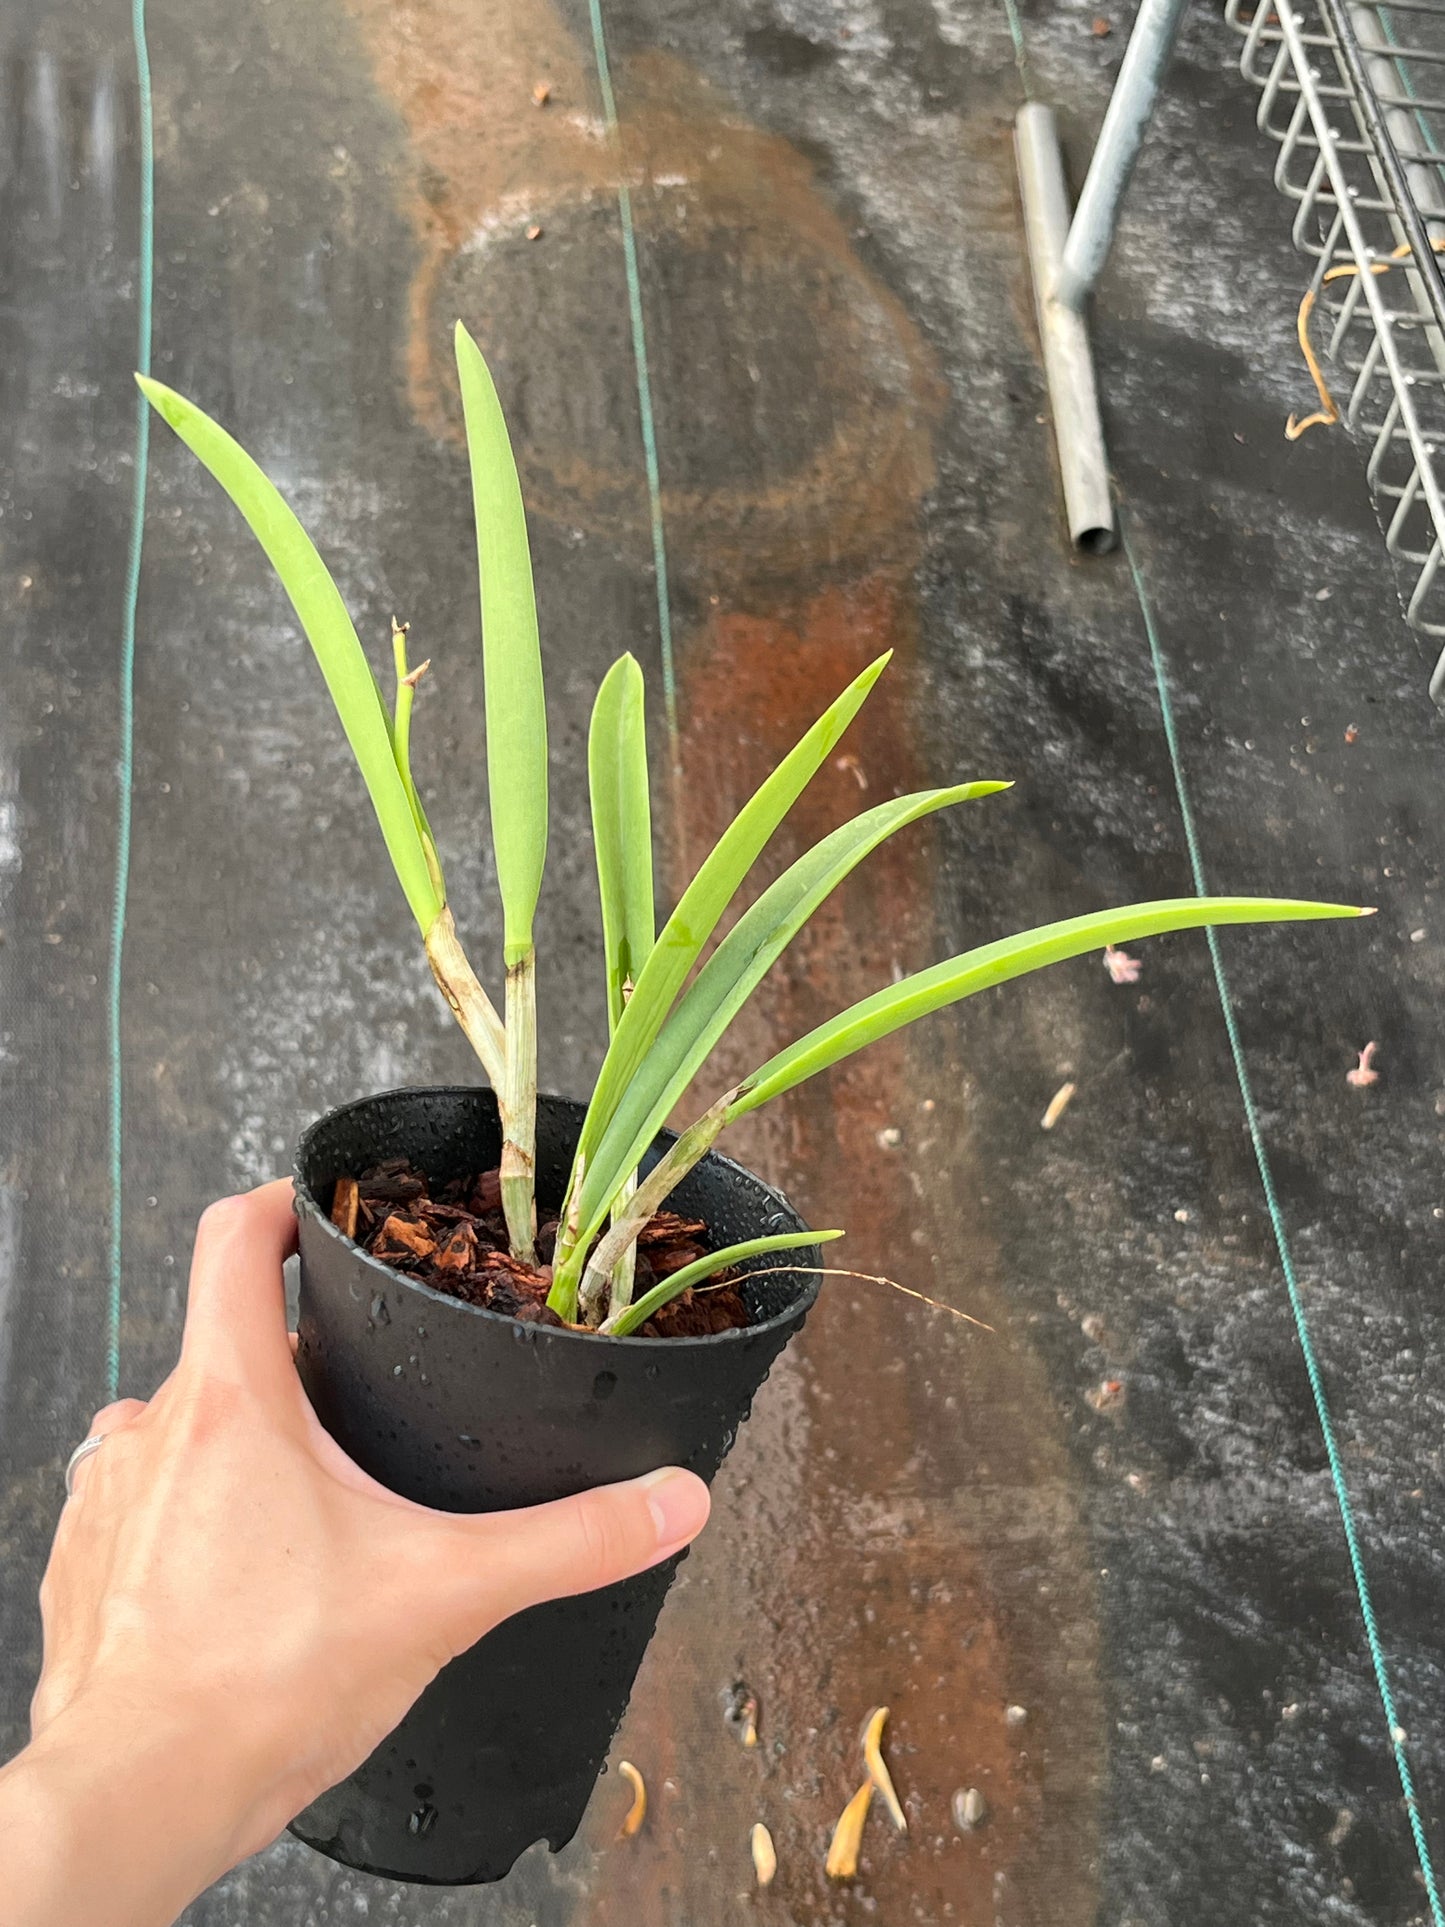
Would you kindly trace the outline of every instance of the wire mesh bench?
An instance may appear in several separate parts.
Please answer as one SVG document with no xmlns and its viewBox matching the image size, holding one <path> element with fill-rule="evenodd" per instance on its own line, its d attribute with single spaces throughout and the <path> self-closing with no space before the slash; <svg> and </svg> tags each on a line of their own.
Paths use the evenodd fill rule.
<svg viewBox="0 0 1445 1927">
<path fill-rule="evenodd" d="M 1339 0 L 1228 0 L 1227 19 L 1244 37 L 1241 70 L 1261 91 L 1257 124 L 1278 146 L 1274 182 L 1295 205 L 1293 240 L 1314 265 L 1300 328 L 1322 353 L 1326 381 L 1335 385 L 1328 405 L 1368 447 L 1368 470 L 1390 553 L 1398 565 L 1407 622 L 1420 634 L 1445 643 L 1445 492 L 1445 297 L 1437 257 L 1445 232 L 1445 5 L 1419 0 L 1342 4 Z M 1445 706 L 1444 648 L 1431 676 L 1430 695 Z"/>
<path fill-rule="evenodd" d="M 1440 650 L 1428 689 L 1445 708 L 1445 289 L 1439 266 L 1445 243 L 1445 0 L 1226 0 L 1226 18 L 1243 37 L 1241 71 L 1260 91 L 1257 124 L 1277 146 L 1274 182 L 1294 206 L 1293 243 L 1314 264 L 1299 316 L 1301 347 L 1320 390 L 1320 409 L 1308 424 L 1342 422 L 1367 448 L 1367 468 L 1409 626 Z M 1114 546 L 1116 527 L 1084 308 L 1111 244 L 1128 183 L 1182 19 L 1183 0 L 1143 0 L 1077 207 L 1071 213 L 1053 110 L 1031 102 L 1018 115 L 1016 140 L 1030 260 L 1069 527 L 1076 547 L 1096 553 Z"/>
</svg>

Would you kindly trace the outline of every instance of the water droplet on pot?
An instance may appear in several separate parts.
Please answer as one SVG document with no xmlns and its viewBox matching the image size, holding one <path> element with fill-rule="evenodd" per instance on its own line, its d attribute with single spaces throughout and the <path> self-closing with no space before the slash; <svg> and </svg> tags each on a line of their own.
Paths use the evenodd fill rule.
<svg viewBox="0 0 1445 1927">
<path fill-rule="evenodd" d="M 398 1377 L 403 1376 L 403 1367 L 400 1363 L 393 1367 L 393 1376 Z"/>
<path fill-rule="evenodd" d="M 371 1318 L 377 1325 L 384 1326 L 390 1323 L 390 1314 L 383 1294 L 379 1291 L 373 1295 L 369 1309 Z"/>
<path fill-rule="evenodd" d="M 644 1368 L 644 1376 L 649 1380 L 656 1380 L 660 1374 L 660 1367 L 654 1363 L 649 1363 Z"/>
<path fill-rule="evenodd" d="M 428 1386 L 430 1382 L 429 1376 L 424 1373 L 420 1375 L 420 1382 L 422 1386 Z"/>
<path fill-rule="evenodd" d="M 425 1837 L 434 1827 L 437 1817 L 437 1809 L 429 1804 L 422 1804 L 411 1813 L 408 1820 L 408 1832 L 415 1836 Z"/>
<path fill-rule="evenodd" d="M 609 1398 L 616 1389 L 617 1381 L 617 1374 L 610 1370 L 602 1370 L 595 1375 L 592 1394 L 595 1399 L 602 1400 Z"/>
</svg>

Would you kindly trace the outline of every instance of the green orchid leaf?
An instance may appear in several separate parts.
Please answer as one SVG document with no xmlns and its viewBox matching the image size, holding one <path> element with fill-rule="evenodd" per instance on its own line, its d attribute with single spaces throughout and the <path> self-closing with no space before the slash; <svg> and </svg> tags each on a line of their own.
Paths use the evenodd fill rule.
<svg viewBox="0 0 1445 1927">
<path fill-rule="evenodd" d="M 546 849 L 548 781 L 545 703 L 531 563 L 524 509 L 514 457 L 497 392 L 480 351 L 461 323 L 456 323 L 455 344 L 471 471 L 480 583 L 489 804 L 499 888 L 503 903 L 505 960 L 508 968 L 520 962 L 533 945 L 533 922 L 541 886 Z"/>
<path fill-rule="evenodd" d="M 414 672 L 409 669 L 407 657 L 407 628 L 393 620 L 393 653 L 396 683 L 392 728 L 393 747 L 396 764 L 409 800 L 433 880 L 444 902 L 445 893 L 434 836 L 416 788 L 410 765 L 410 728 L 416 685 L 430 664 L 424 661 Z"/>
<path fill-rule="evenodd" d="M 615 1317 L 607 1319 L 600 1328 L 603 1333 L 618 1336 L 629 1336 L 657 1312 L 688 1288 L 702 1282 L 720 1270 L 760 1255 L 806 1248 L 835 1241 L 845 1235 L 840 1229 L 766 1236 L 746 1241 L 709 1253 L 662 1280 Z"/>
<path fill-rule="evenodd" d="M 795 863 L 739 919 L 686 992 L 627 1087 L 593 1157 L 585 1167 L 580 1192 L 584 1245 L 600 1225 L 620 1181 L 636 1164 L 740 1008 L 798 930 L 859 862 L 894 832 L 941 808 L 1008 789 L 1007 783 L 978 782 L 896 798 L 875 807 L 831 833 Z"/>
<path fill-rule="evenodd" d="M 627 653 L 613 665 L 599 688 L 591 719 L 588 749 L 589 784 L 606 967 L 609 1032 L 616 1032 L 630 987 L 635 984 L 652 949 L 655 933 L 653 862 L 643 674 L 635 658 Z"/>
<path fill-rule="evenodd" d="M 291 601 L 321 669 L 373 805 L 394 868 L 423 936 L 430 930 L 446 900 L 438 877 L 433 876 L 407 787 L 397 765 L 391 724 L 381 693 L 341 597 L 316 548 L 284 498 L 240 444 L 191 401 L 151 378 L 135 377 L 149 402 L 222 486 L 255 534 Z"/>
<path fill-rule="evenodd" d="M 662 1028 L 689 973 L 727 907 L 770 838 L 837 743 L 890 660 L 885 654 L 855 678 L 762 784 L 721 837 L 681 897 L 650 952 L 604 1059 L 579 1139 L 578 1161 L 589 1162 L 623 1095 Z"/>
<path fill-rule="evenodd" d="M 775 1055 L 751 1079 L 729 1112 L 733 1119 L 790 1090 L 809 1077 L 929 1013 L 988 988 L 1078 955 L 1155 935 L 1206 926 L 1355 917 L 1372 913 L 1350 906 L 1284 899 L 1236 897 L 1188 898 L 1155 901 L 1059 921 L 971 950 L 884 988 Z"/>
</svg>

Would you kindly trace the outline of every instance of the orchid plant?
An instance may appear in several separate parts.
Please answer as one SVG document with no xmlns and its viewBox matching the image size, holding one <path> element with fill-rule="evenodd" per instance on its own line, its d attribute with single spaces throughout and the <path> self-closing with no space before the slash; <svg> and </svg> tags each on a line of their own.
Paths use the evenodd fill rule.
<svg viewBox="0 0 1445 1927">
<path fill-rule="evenodd" d="M 716 1101 L 640 1176 L 658 1134 L 742 1006 L 811 914 L 864 858 L 894 833 L 941 809 L 979 800 L 1009 787 L 1004 781 L 973 781 L 890 799 L 847 821 L 795 861 L 748 907 L 701 965 L 702 954 L 763 850 L 862 706 L 889 660 L 881 656 L 840 693 L 743 806 L 657 930 L 642 670 L 628 653 L 603 678 L 590 719 L 588 773 L 601 912 L 609 1043 L 588 1105 L 561 1211 L 548 1304 L 568 1323 L 625 1336 L 677 1294 L 719 1270 L 760 1254 L 814 1244 L 839 1232 L 759 1239 L 717 1250 L 634 1298 L 636 1237 L 727 1125 L 882 1037 L 985 988 L 1080 954 L 1187 927 L 1364 915 L 1350 906 L 1272 898 L 1170 898 L 1071 918 L 974 948 L 888 985 L 784 1048 Z M 535 1263 L 536 957 L 534 926 L 547 842 L 548 755 L 543 680 L 527 527 L 517 470 L 497 390 L 476 343 L 458 322 L 455 341 L 476 521 L 491 836 L 502 909 L 503 1010 L 500 1015 L 465 954 L 455 926 L 437 845 L 410 769 L 410 727 L 416 685 L 427 665 L 409 667 L 406 628 L 393 624 L 394 699 L 388 707 L 340 594 L 309 536 L 271 481 L 238 443 L 193 403 L 155 380 L 136 377 L 149 401 L 220 483 L 254 532 L 291 600 L 332 696 L 436 980 L 497 1094 L 502 1131 L 501 1200 L 513 1257 Z"/>
</svg>

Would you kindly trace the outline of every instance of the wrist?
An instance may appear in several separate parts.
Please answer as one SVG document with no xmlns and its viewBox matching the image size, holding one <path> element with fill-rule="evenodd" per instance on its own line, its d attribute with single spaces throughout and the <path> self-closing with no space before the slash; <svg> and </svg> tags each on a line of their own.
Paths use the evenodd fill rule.
<svg viewBox="0 0 1445 1927">
<path fill-rule="evenodd" d="M 0 1834 L 7 1839 L 7 1885 L 12 1850 L 18 1858 L 20 1907 L 15 1912 L 7 1895 L 6 1916 L 18 1927 L 167 1927 L 192 1900 L 242 1856 L 251 1802 L 248 1788 L 215 1746 L 216 1735 L 147 1708 L 99 1708 L 76 1702 L 0 1773 Z"/>
</svg>

